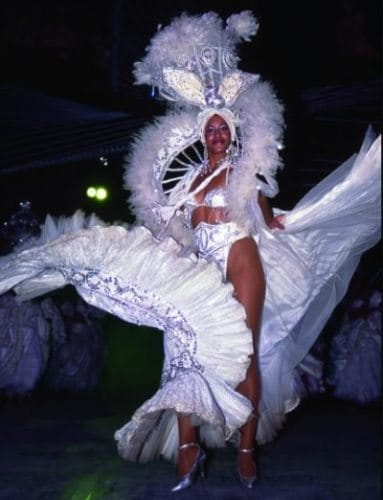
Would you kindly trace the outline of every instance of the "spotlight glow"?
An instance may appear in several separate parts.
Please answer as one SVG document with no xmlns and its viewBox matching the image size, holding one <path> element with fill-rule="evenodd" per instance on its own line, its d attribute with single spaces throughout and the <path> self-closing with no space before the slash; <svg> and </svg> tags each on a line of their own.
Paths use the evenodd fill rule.
<svg viewBox="0 0 383 500">
<path fill-rule="evenodd" d="M 89 186 L 86 190 L 86 194 L 88 198 L 91 198 L 97 201 L 103 202 L 104 201 L 108 198 L 109 194 L 108 190 L 106 187 L 102 186 Z"/>
<path fill-rule="evenodd" d="M 91 187 L 88 187 L 86 193 L 87 197 L 91 198 L 95 198 L 97 193 L 97 189 L 93 186 L 89 186 Z"/>
<path fill-rule="evenodd" d="M 108 192 L 106 188 L 102 187 L 98 187 L 97 190 L 96 195 L 96 199 L 100 201 L 105 201 L 108 196 Z"/>
</svg>

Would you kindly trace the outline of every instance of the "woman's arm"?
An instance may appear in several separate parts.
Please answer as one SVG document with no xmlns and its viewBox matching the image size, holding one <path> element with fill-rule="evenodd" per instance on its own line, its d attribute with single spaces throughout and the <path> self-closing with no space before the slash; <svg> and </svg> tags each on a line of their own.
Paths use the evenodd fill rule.
<svg viewBox="0 0 383 500">
<path fill-rule="evenodd" d="M 282 215 L 274 217 L 273 210 L 270 204 L 268 199 L 259 191 L 258 198 L 258 202 L 263 214 L 265 221 L 267 225 L 270 229 L 284 229 L 283 221 L 283 217 Z"/>
</svg>

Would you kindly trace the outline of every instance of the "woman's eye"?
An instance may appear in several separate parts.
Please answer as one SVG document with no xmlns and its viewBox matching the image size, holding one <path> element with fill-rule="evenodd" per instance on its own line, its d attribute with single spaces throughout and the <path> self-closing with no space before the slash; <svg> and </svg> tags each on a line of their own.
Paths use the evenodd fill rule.
<svg viewBox="0 0 383 500">
<path fill-rule="evenodd" d="M 222 125 L 216 130 L 220 130 L 222 132 L 227 132 L 229 129 L 227 125 Z M 214 133 L 216 129 L 212 128 L 207 128 L 205 133 L 208 134 L 212 134 Z"/>
</svg>

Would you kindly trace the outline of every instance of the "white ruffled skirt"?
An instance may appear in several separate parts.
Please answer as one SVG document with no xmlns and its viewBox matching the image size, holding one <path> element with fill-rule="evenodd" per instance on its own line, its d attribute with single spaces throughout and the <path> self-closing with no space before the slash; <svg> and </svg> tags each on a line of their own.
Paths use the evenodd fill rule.
<svg viewBox="0 0 383 500">
<path fill-rule="evenodd" d="M 236 439 L 239 429 L 251 415 L 252 407 L 249 400 L 235 391 L 235 387 L 244 379 L 252 350 L 251 331 L 246 327 L 244 308 L 232 297 L 233 287 L 224 282 L 217 267 L 193 256 L 180 258 L 178 246 L 171 238 L 158 242 L 144 226 L 129 230 L 118 226 L 96 226 L 66 234 L 50 242 L 49 225 L 55 237 L 59 231 L 50 218 L 46 224 L 43 244 L 0 259 L 0 294 L 12 288 L 23 298 L 30 298 L 71 283 L 86 301 L 129 322 L 156 327 L 164 332 L 165 360 L 161 386 L 154 396 L 140 407 L 125 426 L 116 433 L 119 452 L 125 459 L 145 461 L 161 455 L 171 459 L 176 459 L 178 441 L 176 413 L 190 414 L 200 427 L 201 439 L 209 446 L 224 446 L 226 439 Z M 270 230 L 261 224 L 257 237 L 266 277 L 267 287 L 260 338 L 259 360 L 262 386 L 257 437 L 259 444 L 271 440 L 284 421 L 286 413 L 298 405 L 299 399 L 294 382 L 294 370 L 304 359 L 337 303 L 342 299 L 362 253 L 377 243 L 380 237 L 380 137 L 372 144 L 364 145 L 359 155 L 350 159 L 316 187 L 285 217 L 285 230 Z"/>
</svg>

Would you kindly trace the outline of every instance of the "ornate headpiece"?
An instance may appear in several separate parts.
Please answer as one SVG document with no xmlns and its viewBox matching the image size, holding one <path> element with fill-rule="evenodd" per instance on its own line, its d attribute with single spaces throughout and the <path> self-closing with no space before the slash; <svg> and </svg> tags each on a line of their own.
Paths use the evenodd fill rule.
<svg viewBox="0 0 383 500">
<path fill-rule="evenodd" d="M 258 75 L 245 73 L 237 69 L 239 59 L 236 53 L 236 45 L 241 39 L 249 41 L 251 36 L 255 35 L 258 29 L 258 23 L 249 10 L 232 16 L 227 21 L 226 28 L 222 27 L 222 21 L 216 13 L 211 12 L 198 16 L 188 16 L 184 14 L 177 18 L 167 27 L 163 29 L 159 28 L 147 49 L 147 55 L 142 61 L 135 63 L 134 73 L 137 84 L 148 84 L 158 88 L 159 94 L 166 99 L 197 106 L 201 109 L 208 107 L 219 108 L 231 106 L 242 92 L 259 79 Z"/>
<path fill-rule="evenodd" d="M 147 84 L 152 86 L 152 93 L 174 104 L 169 113 L 144 129 L 137 137 L 126 167 L 125 185 L 132 191 L 131 205 L 138 218 L 156 232 L 156 221 L 151 218 L 149 207 L 155 204 L 164 204 L 175 183 L 183 177 L 188 169 L 193 168 L 202 161 L 200 140 L 207 117 L 216 112 L 225 118 L 236 131 L 236 154 L 237 173 L 230 176 L 236 185 L 248 191 L 256 183 L 268 197 L 279 192 L 274 176 L 281 163 L 279 152 L 283 127 L 282 108 L 268 82 L 262 82 L 259 75 L 244 72 L 238 69 L 239 58 L 235 49 L 239 42 L 248 40 L 257 33 L 258 23 L 250 10 L 228 17 L 225 25 L 216 13 L 210 12 L 197 16 L 182 15 L 174 19 L 166 28 L 159 27 L 146 50 L 147 54 L 141 61 L 135 63 L 134 74 L 137 84 Z M 234 207 L 232 212 L 237 211 L 237 220 L 244 208 Z M 259 173 L 263 180 L 255 178 Z"/>
</svg>

